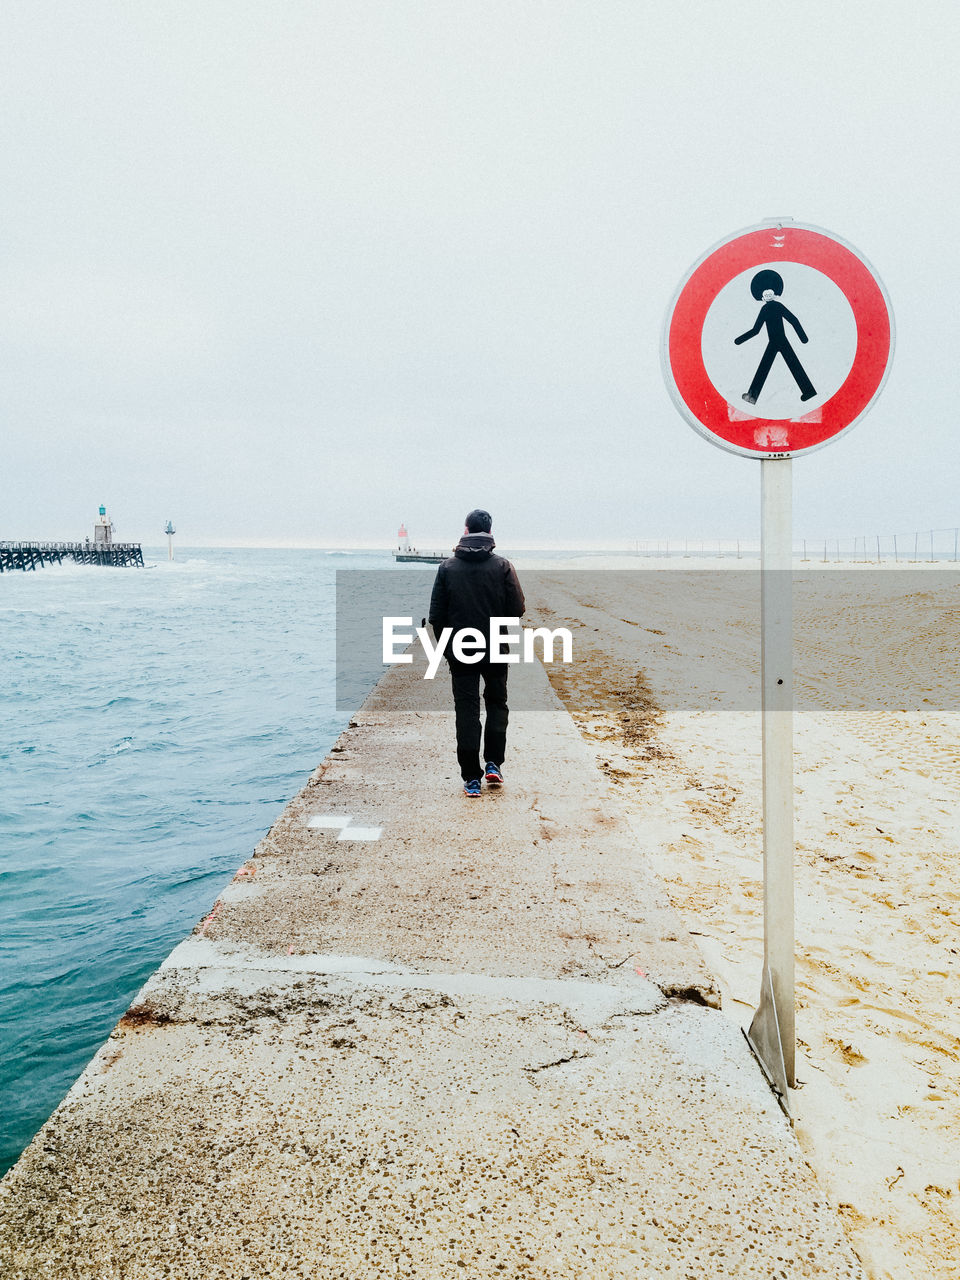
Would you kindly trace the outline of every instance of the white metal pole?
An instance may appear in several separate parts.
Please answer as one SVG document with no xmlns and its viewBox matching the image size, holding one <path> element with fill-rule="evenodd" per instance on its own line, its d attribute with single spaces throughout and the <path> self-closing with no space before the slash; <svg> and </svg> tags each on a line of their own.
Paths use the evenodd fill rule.
<svg viewBox="0 0 960 1280">
<path fill-rule="evenodd" d="M 794 939 L 793 720 L 792 568 L 792 462 L 788 459 L 765 459 L 761 461 L 762 511 L 762 592 L 763 778 L 765 899 L 765 950 L 772 978 L 789 1086 L 795 1084 Z"/>
<path fill-rule="evenodd" d="M 764 896 L 764 974 L 760 1005 L 749 1035 L 775 1082 L 782 1074 L 789 1087 L 795 1087 L 794 843 L 793 762 L 792 593 L 792 465 L 790 459 L 762 459 L 761 464 L 761 621 L 762 643 L 762 765 Z M 777 1063 L 777 1048 L 783 1057 Z"/>
</svg>

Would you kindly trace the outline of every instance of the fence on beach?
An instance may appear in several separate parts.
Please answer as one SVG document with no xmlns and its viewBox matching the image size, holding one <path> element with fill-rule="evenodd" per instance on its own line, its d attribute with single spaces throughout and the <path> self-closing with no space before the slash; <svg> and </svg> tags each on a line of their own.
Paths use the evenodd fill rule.
<svg viewBox="0 0 960 1280">
<path fill-rule="evenodd" d="M 799 538 L 793 540 L 793 557 L 802 561 L 883 563 L 956 562 L 960 551 L 960 526 L 926 531 L 834 537 Z M 757 559 L 760 554 L 760 539 L 729 539 L 672 538 L 635 540 L 630 549 L 638 556 L 672 558 L 736 558 Z"/>
</svg>

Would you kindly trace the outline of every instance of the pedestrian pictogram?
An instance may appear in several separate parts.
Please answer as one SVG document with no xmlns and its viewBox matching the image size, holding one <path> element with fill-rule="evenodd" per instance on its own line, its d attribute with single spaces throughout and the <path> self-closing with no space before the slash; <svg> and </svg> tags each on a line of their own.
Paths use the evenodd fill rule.
<svg viewBox="0 0 960 1280">
<path fill-rule="evenodd" d="M 663 335 L 662 358 L 665 382 L 680 412 L 695 429 L 721 447 L 752 458 L 794 457 L 822 445 L 859 421 L 879 393 L 889 367 L 893 342 L 892 314 L 881 282 L 864 258 L 843 239 L 820 229 L 783 220 L 736 234 L 709 251 L 688 271 L 669 309 Z"/>
<path fill-rule="evenodd" d="M 757 273 L 751 282 L 750 289 L 752 296 L 763 304 L 753 328 L 733 339 L 736 346 L 754 338 L 764 326 L 767 331 L 767 345 L 749 389 L 742 397 L 749 404 L 756 405 L 776 356 L 781 355 L 799 388 L 801 402 L 816 396 L 816 391 L 792 347 L 784 328 L 784 320 L 792 325 L 801 343 L 807 343 L 808 338 L 797 318 L 778 300 L 784 289 L 783 278 L 775 271 L 767 269 Z"/>
</svg>

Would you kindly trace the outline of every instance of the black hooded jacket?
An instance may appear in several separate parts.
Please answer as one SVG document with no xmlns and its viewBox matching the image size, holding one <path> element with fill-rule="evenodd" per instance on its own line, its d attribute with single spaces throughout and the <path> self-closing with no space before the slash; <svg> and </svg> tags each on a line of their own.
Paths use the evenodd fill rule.
<svg viewBox="0 0 960 1280">
<path fill-rule="evenodd" d="M 509 561 L 493 552 L 494 538 L 486 532 L 463 535 L 452 556 L 439 565 L 430 601 L 429 620 L 436 636 L 445 627 L 452 627 L 455 632 L 468 627 L 476 628 L 486 635 L 491 617 L 522 617 L 525 607 L 524 596 L 515 570 Z"/>
</svg>

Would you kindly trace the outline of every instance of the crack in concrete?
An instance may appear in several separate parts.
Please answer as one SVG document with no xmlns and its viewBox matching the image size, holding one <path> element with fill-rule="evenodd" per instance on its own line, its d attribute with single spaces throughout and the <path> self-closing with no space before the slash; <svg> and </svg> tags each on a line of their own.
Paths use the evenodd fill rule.
<svg viewBox="0 0 960 1280">
<path fill-rule="evenodd" d="M 547 1069 L 565 1064 L 578 1059 L 593 1057 L 591 1054 L 575 1051 L 570 1054 L 548 1062 L 536 1065 L 524 1065 L 522 1069 L 529 1074 L 534 1074 Z"/>
</svg>

